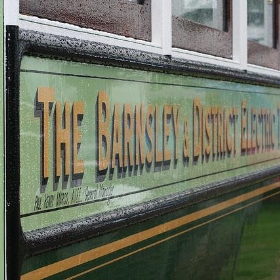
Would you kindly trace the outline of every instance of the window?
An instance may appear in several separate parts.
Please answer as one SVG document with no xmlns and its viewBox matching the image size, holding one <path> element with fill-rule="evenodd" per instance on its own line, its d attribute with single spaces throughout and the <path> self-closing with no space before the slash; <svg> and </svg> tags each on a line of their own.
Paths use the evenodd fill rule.
<svg viewBox="0 0 280 280">
<path fill-rule="evenodd" d="M 278 0 L 247 0 L 247 24 L 248 46 L 248 63 L 254 64 L 271 68 L 275 69 L 279 69 L 279 51 L 277 50 L 278 38 L 278 11 L 279 7 Z"/>
<path fill-rule="evenodd" d="M 225 4 L 223 0 L 204 0 L 200 1 L 194 0 L 185 0 L 183 1 L 173 1 L 173 15 L 175 15 L 192 21 L 198 23 L 223 31 L 225 31 L 226 21 L 225 14 L 226 16 L 225 9 Z"/>
<path fill-rule="evenodd" d="M 253 0 L 248 1 L 247 15 L 248 35 L 248 39 L 269 47 L 273 47 L 273 35 L 274 31 L 273 24 L 273 1 Z"/>
<path fill-rule="evenodd" d="M 173 32 L 172 37 L 173 46 L 179 48 L 196 51 L 208 54 L 225 57 L 226 58 L 231 58 L 232 54 L 232 43 L 231 20 L 231 16 L 230 1 L 224 0 L 199 0 L 201 1 L 193 0 L 172 0 L 172 27 Z"/>
<path fill-rule="evenodd" d="M 62 29 L 63 23 L 73 24 L 64 29 L 77 31 L 77 26 L 91 29 L 87 38 L 104 43 L 126 47 L 159 54 L 170 55 L 175 58 L 186 59 L 255 72 L 268 73 L 272 75 L 279 75 L 273 70 L 280 70 L 279 39 L 279 0 L 153 0 L 50 0 L 46 1 L 40 0 L 19 0 L 20 6 L 21 19 L 24 27 L 33 28 L 32 24 L 39 22 L 38 26 L 43 24 L 47 26 L 51 25 Z M 125 38 L 97 32 L 102 31 L 127 37 Z M 39 18 L 52 20 L 53 22 L 46 25 L 45 21 Z M 78 36 L 83 39 L 83 31 Z M 132 37 L 139 40 L 131 40 Z M 262 70 L 257 66 L 263 66 Z M 32 16 L 31 20 L 28 16 Z M 76 36 L 72 34 L 68 36 Z"/>
<path fill-rule="evenodd" d="M 53 0 L 42 1 L 38 0 L 20 0 L 20 14 L 35 16 L 48 19 L 73 24 L 82 27 L 91 28 L 97 30 L 139 39 L 147 41 L 151 41 L 151 0 L 131 0 L 96 0 L 92 1 L 84 0 L 59 0 L 61 1 Z"/>
</svg>

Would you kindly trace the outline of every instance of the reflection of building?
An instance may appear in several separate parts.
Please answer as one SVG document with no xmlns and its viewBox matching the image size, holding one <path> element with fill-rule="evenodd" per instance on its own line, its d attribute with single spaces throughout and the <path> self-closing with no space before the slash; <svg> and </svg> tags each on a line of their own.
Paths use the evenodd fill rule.
<svg viewBox="0 0 280 280">
<path fill-rule="evenodd" d="M 217 0 L 203 0 L 199 1 L 195 0 L 178 0 L 180 1 L 174 0 L 173 3 L 173 15 L 181 16 L 186 13 L 195 13 L 199 11 L 213 11 L 213 9 L 217 9 Z"/>
<path fill-rule="evenodd" d="M 183 17 L 195 22 L 200 23 L 204 25 L 218 29 L 223 30 L 224 24 L 223 10 L 224 10 L 223 0 L 203 0 L 199 1 L 195 0 L 183 0 L 179 1 L 175 0 L 173 2 L 173 15 Z"/>
<path fill-rule="evenodd" d="M 248 39 L 259 43 L 268 46 L 273 47 L 273 30 L 272 26 L 273 22 L 273 8 L 272 1 L 262 0 L 248 0 L 248 10 L 247 14 L 248 32 Z"/>
<path fill-rule="evenodd" d="M 195 0 L 184 0 L 184 5 L 186 9 L 193 9 L 197 10 L 198 9 L 216 9 L 217 7 L 217 0 L 203 0 L 199 1 Z"/>
<path fill-rule="evenodd" d="M 258 9 L 253 9 L 248 11 L 248 15 L 247 19 L 248 25 L 263 25 L 264 23 L 264 15 L 263 11 L 262 11 Z"/>
</svg>

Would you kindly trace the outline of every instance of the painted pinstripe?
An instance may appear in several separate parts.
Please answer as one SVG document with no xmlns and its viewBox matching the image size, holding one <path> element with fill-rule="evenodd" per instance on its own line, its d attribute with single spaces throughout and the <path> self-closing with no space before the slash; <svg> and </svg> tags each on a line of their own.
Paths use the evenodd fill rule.
<svg viewBox="0 0 280 280">
<path fill-rule="evenodd" d="M 21 278 L 22 280 L 33 279 L 41 279 L 46 278 L 86 263 L 107 255 L 109 254 L 159 235 L 188 224 L 216 213 L 220 211 L 225 210 L 240 203 L 244 202 L 273 190 L 280 188 L 280 181 L 260 188 L 256 190 L 240 195 L 228 200 L 198 211 L 143 231 L 105 245 L 71 257 L 24 274 Z M 242 209 L 276 194 L 272 194 L 272 195 L 265 197 L 234 210 L 228 212 L 213 219 L 186 230 L 170 236 L 157 242 L 141 248 L 128 254 L 108 262 L 76 275 L 68 279 L 73 279 L 89 272 L 128 256 L 168 240 L 202 225 L 208 223 Z"/>
</svg>

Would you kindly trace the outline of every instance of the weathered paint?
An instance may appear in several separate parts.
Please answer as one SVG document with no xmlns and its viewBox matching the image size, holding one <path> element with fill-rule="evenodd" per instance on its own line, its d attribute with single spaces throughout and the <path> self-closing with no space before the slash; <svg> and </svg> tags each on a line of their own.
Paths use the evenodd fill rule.
<svg viewBox="0 0 280 280">
<path fill-rule="evenodd" d="M 279 89 L 220 81 L 98 65 L 30 57 L 25 56 L 22 61 L 20 80 L 21 202 L 21 219 L 24 232 L 132 205 L 208 184 L 277 166 L 280 154 L 279 123 Z M 145 129 L 143 154 L 145 158 L 143 164 L 139 164 L 141 151 L 136 152 L 134 145 L 143 115 Z M 106 148 L 102 147 L 100 139 L 106 138 L 107 144 Z M 65 159 L 59 156 L 65 145 Z M 106 159 L 105 149 L 110 155 Z M 208 138 L 213 139 L 209 144 Z"/>
</svg>

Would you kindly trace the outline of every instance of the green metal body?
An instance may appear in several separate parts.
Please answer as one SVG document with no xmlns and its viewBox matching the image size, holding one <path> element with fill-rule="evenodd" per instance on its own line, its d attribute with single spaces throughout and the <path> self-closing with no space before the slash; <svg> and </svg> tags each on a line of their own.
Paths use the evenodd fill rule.
<svg viewBox="0 0 280 280">
<path fill-rule="evenodd" d="M 139 70 L 117 67 L 26 56 L 22 58 L 20 74 L 20 211 L 23 234 L 32 234 L 50 227 L 115 211 L 158 200 L 187 191 L 203 193 L 209 186 L 218 186 L 220 182 L 234 180 L 248 175 L 252 176 L 278 166 L 280 153 L 280 101 L 278 88 Z M 26 257 L 23 262 L 22 279 L 209 279 L 256 279 L 261 274 L 263 279 L 278 279 L 280 254 L 279 233 L 279 199 L 280 185 L 278 180 L 266 178 L 218 193 L 194 203 L 187 203 L 167 213 L 163 212 L 137 223 L 137 216 L 132 224 L 99 233 L 86 240 L 81 239 L 60 248 Z M 64 132 L 71 143 L 56 137 Z"/>
<path fill-rule="evenodd" d="M 168 195 L 275 166 L 279 163 L 280 145 L 279 90 L 271 88 L 204 79 L 127 69 L 37 58 L 26 57 L 22 59 L 20 81 L 21 194 L 21 210 L 23 231 L 28 231 L 79 218 L 147 201 Z M 73 161 L 69 160 L 70 170 L 69 175 L 65 176 L 63 169 L 67 161 L 62 158 L 59 163 L 62 169 L 60 176 L 56 176 L 56 155 L 63 157 L 66 148 L 56 151 L 56 105 L 59 101 L 61 108 L 61 114 L 58 118 L 62 130 L 65 119 L 63 112 L 67 102 L 72 113 L 75 102 L 82 102 L 84 109 L 80 123 L 76 128 L 81 134 L 77 158 L 83 162 L 84 170 L 83 174 L 73 174 Z M 38 93 L 40 86 L 54 90 L 54 100 L 47 105 L 50 106 L 47 133 L 42 127 L 44 110 L 43 103 L 38 102 Z M 136 107 L 141 105 L 144 128 L 142 135 L 144 163 L 139 165 L 140 159 L 136 162 L 135 158 L 138 150 L 135 146 L 137 119 Z M 46 134 L 48 134 L 48 177 L 44 178 L 42 174 L 44 155 L 42 149 Z M 106 150 L 109 155 L 106 170 L 99 170 L 99 159 L 106 157 Z M 106 145 L 98 144 L 99 137 L 104 138 L 101 127 L 109 134 Z M 104 92 L 108 99 L 107 108 L 98 98 L 100 92 Z M 125 120 L 125 105 L 131 106 L 130 120 Z M 99 102 L 106 113 L 100 113 L 102 117 L 98 120 L 98 110 Z M 69 140 L 73 135 L 73 125 L 69 124 Z M 73 158 L 72 139 L 68 149 Z M 242 140 L 252 148 L 242 148 Z M 129 140 L 125 141 L 129 129 L 132 130 Z M 117 161 L 121 156 L 123 166 Z M 198 156 L 194 155 L 198 145 Z M 151 123 L 146 122 L 150 115 Z M 147 114 L 150 107 L 152 114 Z M 210 152 L 206 154 L 207 145 Z M 208 125 L 208 136 L 205 126 Z M 151 159 L 147 165 L 149 155 Z M 207 117 L 207 109 L 210 113 Z"/>
<path fill-rule="evenodd" d="M 211 207 L 217 208 L 222 203 L 227 203 L 233 199 L 239 198 L 249 193 L 254 193 L 261 188 L 263 184 L 256 184 L 246 188 L 199 203 L 162 216 L 99 236 L 94 237 L 88 241 L 78 242 L 70 246 L 45 253 L 26 259 L 23 265 L 22 279 L 126 279 L 180 279 L 279 279 L 279 256 L 280 250 L 279 237 L 280 231 L 279 220 L 280 216 L 279 189 L 262 194 L 245 201 L 231 205 L 220 211 L 211 214 L 207 213 Z M 183 218 L 187 222 L 172 229 L 170 224 Z M 193 214 L 198 217 L 202 210 L 206 216 L 192 220 L 187 219 Z"/>
</svg>

